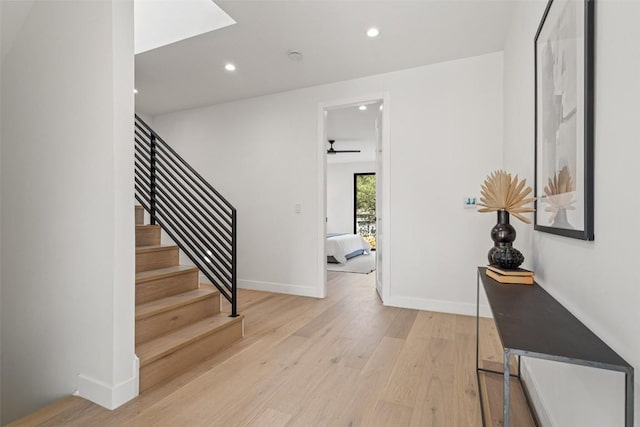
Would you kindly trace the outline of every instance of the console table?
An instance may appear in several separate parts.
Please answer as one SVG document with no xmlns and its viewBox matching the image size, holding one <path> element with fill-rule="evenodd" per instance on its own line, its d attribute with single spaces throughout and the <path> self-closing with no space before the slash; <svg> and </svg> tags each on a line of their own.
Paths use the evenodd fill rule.
<svg viewBox="0 0 640 427">
<path fill-rule="evenodd" d="M 498 374 L 504 376 L 503 393 L 503 422 L 505 427 L 509 427 L 510 378 L 514 377 L 523 382 L 520 373 L 520 360 L 522 356 L 561 362 L 620 372 L 625 373 L 625 427 L 633 427 L 634 409 L 634 368 L 598 337 L 541 287 L 536 283 L 529 285 L 502 284 L 485 275 L 486 267 L 478 267 L 477 274 L 476 351 L 476 368 L 483 427 L 485 423 L 482 390 L 480 383 L 480 372 Z M 480 368 L 479 363 L 479 313 L 480 283 L 482 283 L 489 303 L 504 352 L 504 372 Z M 510 374 L 510 355 L 517 356 L 518 369 L 516 374 Z M 527 398 L 527 403 L 531 410 L 531 404 Z"/>
</svg>

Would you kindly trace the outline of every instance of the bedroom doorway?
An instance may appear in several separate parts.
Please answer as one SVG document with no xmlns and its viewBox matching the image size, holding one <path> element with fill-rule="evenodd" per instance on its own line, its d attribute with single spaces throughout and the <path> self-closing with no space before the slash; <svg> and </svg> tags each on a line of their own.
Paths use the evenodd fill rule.
<svg viewBox="0 0 640 427">
<path fill-rule="evenodd" d="M 388 162 L 389 129 L 388 122 L 388 93 L 375 96 L 354 98 L 319 104 L 318 138 L 319 162 L 318 186 L 320 213 L 319 217 L 318 256 L 319 283 L 318 296 L 326 297 L 327 293 L 327 271 L 360 275 L 367 275 L 383 302 L 389 294 L 388 241 L 383 220 L 388 217 Z"/>
</svg>

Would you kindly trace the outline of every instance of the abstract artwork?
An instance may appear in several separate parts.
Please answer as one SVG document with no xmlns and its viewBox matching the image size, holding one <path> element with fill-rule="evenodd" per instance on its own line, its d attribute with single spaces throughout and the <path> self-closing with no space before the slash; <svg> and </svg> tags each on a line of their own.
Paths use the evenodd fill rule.
<svg viewBox="0 0 640 427">
<path fill-rule="evenodd" d="M 541 231 L 586 240 L 593 240 L 593 69 L 593 39 L 594 25 L 593 0 L 580 1 L 572 0 L 550 0 L 548 4 L 535 37 L 535 194 L 537 198 L 534 229 Z"/>
</svg>

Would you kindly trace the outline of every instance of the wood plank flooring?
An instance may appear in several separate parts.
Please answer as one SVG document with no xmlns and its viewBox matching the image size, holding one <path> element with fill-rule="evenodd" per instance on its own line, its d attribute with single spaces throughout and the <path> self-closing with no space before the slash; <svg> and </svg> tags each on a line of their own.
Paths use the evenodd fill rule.
<svg viewBox="0 0 640 427">
<path fill-rule="evenodd" d="M 239 297 L 239 312 L 245 315 L 245 339 L 171 381 L 153 388 L 113 412 L 79 398 L 69 397 L 18 421 L 13 426 L 342 426 L 481 426 L 475 368 L 475 319 L 470 317 L 386 307 L 379 302 L 374 286 L 374 275 L 328 272 L 329 298 L 318 299 L 242 290 Z M 486 367 L 500 370 L 501 348 L 491 319 L 483 319 L 481 324 L 482 356 Z M 487 425 L 501 425 L 501 377 L 482 381 L 490 400 L 486 401 Z M 533 425 L 525 406 L 521 391 L 514 391 L 512 410 L 518 427 Z"/>
</svg>

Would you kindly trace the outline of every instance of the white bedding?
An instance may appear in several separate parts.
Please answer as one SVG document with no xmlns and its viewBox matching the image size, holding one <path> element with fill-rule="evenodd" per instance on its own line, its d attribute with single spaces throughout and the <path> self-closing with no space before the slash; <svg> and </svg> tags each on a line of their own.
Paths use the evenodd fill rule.
<svg viewBox="0 0 640 427">
<path fill-rule="evenodd" d="M 344 264 L 347 260 L 346 255 L 358 250 L 365 250 L 365 253 L 370 253 L 371 247 L 367 241 L 359 235 L 353 234 L 346 234 L 327 238 L 326 246 L 327 256 L 333 256 L 339 263 Z"/>
</svg>

